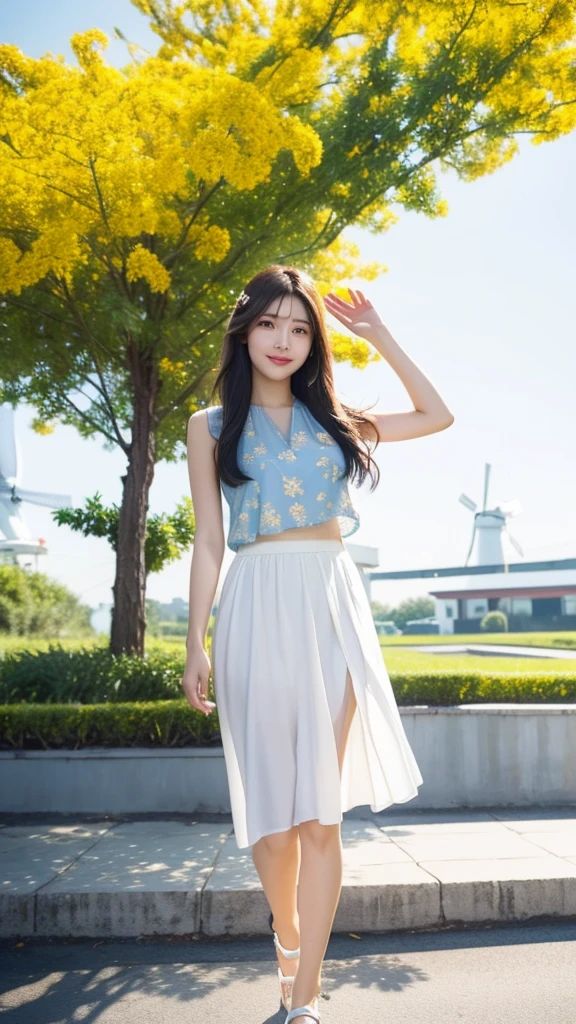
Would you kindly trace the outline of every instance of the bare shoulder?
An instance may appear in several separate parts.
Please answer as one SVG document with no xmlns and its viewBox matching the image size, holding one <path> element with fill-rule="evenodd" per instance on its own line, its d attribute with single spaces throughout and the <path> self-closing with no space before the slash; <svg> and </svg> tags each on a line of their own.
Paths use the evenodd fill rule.
<svg viewBox="0 0 576 1024">
<path fill-rule="evenodd" d="M 203 453 L 213 459 L 216 443 L 215 432 L 213 426 L 214 420 L 210 417 L 211 410 L 208 408 L 196 410 L 188 419 L 186 441 L 188 453 L 188 459 L 202 459 Z"/>
<path fill-rule="evenodd" d="M 216 407 L 209 407 L 197 410 L 190 415 L 188 422 L 188 437 L 201 438 L 212 437 L 210 429 L 211 419 L 213 415 Z"/>
<path fill-rule="evenodd" d="M 208 426 L 208 408 L 203 408 L 205 409 L 200 409 L 191 414 L 189 418 L 188 423 L 189 425 L 193 424 L 193 429 L 199 430 L 199 427 L 195 425 L 203 422 Z"/>
</svg>

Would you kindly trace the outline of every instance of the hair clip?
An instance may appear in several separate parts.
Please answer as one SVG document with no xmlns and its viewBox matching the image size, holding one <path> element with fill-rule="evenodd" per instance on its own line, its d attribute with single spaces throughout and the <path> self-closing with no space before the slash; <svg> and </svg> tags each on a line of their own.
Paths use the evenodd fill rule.
<svg viewBox="0 0 576 1024">
<path fill-rule="evenodd" d="M 245 291 L 242 291 L 238 297 L 237 300 L 236 304 L 242 306 L 247 302 L 248 302 L 250 297 L 249 296 Z"/>
</svg>

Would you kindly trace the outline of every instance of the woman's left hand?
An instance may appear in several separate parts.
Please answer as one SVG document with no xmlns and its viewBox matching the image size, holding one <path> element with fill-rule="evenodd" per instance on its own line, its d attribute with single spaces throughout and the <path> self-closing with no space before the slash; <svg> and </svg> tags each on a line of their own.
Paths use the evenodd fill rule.
<svg viewBox="0 0 576 1024">
<path fill-rule="evenodd" d="M 371 341 L 377 328 L 385 326 L 374 306 L 365 297 L 361 291 L 348 288 L 352 301 L 351 303 L 344 301 L 330 291 L 324 298 L 325 306 L 340 322 L 356 335 Z"/>
</svg>

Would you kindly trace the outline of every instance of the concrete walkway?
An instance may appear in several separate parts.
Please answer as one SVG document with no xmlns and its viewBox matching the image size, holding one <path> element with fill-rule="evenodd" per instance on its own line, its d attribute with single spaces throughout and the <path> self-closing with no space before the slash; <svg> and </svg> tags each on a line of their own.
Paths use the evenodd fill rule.
<svg viewBox="0 0 576 1024">
<path fill-rule="evenodd" d="M 165 819 L 73 819 L 68 816 L 20 819 L 6 816 L 0 820 L 0 936 L 103 937 L 200 934 L 206 936 L 270 935 L 267 919 L 269 909 L 248 849 L 237 849 L 230 818 L 175 816 Z M 342 824 L 344 866 L 342 890 L 332 932 L 383 932 L 576 917 L 576 808 L 539 809 L 534 808 L 433 811 L 402 810 L 396 807 L 375 815 L 367 808 L 362 818 L 345 815 Z"/>
<path fill-rule="evenodd" d="M 568 659 L 576 660 L 576 651 L 572 649 L 565 649 L 512 645 L 480 644 L 467 643 L 461 645 L 457 644 L 399 645 L 391 649 L 414 650 L 422 653 L 443 654 L 449 655 L 462 653 L 472 655 L 522 657 L 540 659 L 546 658 L 564 660 Z"/>
</svg>

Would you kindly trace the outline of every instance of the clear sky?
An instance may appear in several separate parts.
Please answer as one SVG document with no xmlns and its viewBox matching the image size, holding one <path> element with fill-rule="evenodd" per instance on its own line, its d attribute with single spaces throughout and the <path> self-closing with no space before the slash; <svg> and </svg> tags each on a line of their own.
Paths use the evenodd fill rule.
<svg viewBox="0 0 576 1024">
<path fill-rule="evenodd" d="M 462 490 L 481 505 L 485 461 L 492 464 L 489 500 L 495 503 L 518 497 L 523 510 L 509 525 L 528 560 L 576 555 L 576 485 L 574 442 L 576 437 L 574 291 L 576 220 L 573 187 L 576 164 L 576 135 L 535 148 L 528 136 L 520 136 L 520 154 L 492 175 L 468 184 L 437 169 L 441 192 L 449 204 L 449 217 L 435 220 L 397 208 L 401 221 L 382 237 L 351 228 L 345 235 L 359 244 L 363 261 L 379 260 L 390 269 L 377 281 L 349 280 L 372 300 L 395 338 L 433 382 L 456 417 L 453 425 L 445 432 L 405 442 L 379 445 L 376 457 L 382 476 L 377 490 L 350 488 L 362 525 L 351 541 L 376 547 L 381 570 L 463 564 L 468 548 L 474 516 L 457 501 Z M 51 437 L 39 437 L 28 427 L 35 410 L 23 404 L 16 412 L 16 429 L 23 462 L 22 487 L 69 493 L 77 507 L 98 490 L 106 503 L 119 502 L 125 462 L 121 452 L 104 452 L 100 440 L 82 440 L 71 427 L 58 426 Z M 127 1 L 42 4 L 25 0 L 4 10 L 1 38 L 35 57 L 49 51 L 73 59 L 67 40 L 75 32 L 98 26 L 111 37 L 108 59 L 119 66 L 127 62 L 124 45 L 112 39 L 115 24 L 131 39 L 153 52 L 158 45 L 145 20 Z M 46 539 L 50 554 L 38 562 L 38 568 L 65 583 L 90 606 L 111 601 L 115 557 L 104 540 L 86 539 L 53 523 L 49 511 L 27 504 L 23 509 L 32 534 Z M 335 365 L 336 388 L 345 400 L 390 411 L 411 409 L 410 398 L 389 365 L 383 361 L 363 371 Z M 189 493 L 186 463 L 157 465 L 150 497 L 150 512 L 172 511 L 181 496 Z M 189 556 L 149 579 L 147 596 L 164 601 L 188 595 Z M 374 584 L 372 597 L 392 602 L 427 592 L 427 580 Z M 234 556 L 227 548 L 221 580 Z"/>
</svg>

